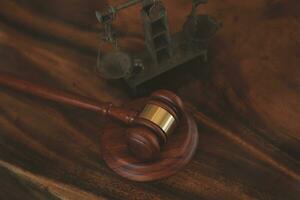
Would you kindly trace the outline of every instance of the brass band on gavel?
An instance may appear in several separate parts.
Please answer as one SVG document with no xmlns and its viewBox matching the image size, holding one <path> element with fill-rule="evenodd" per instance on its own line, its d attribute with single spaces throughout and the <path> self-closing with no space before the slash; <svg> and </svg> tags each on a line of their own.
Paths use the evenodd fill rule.
<svg viewBox="0 0 300 200">
<path fill-rule="evenodd" d="M 146 119 L 152 122 L 161 128 L 166 135 L 167 137 L 171 134 L 174 127 L 175 127 L 176 123 L 175 117 L 166 110 L 163 108 L 153 104 L 147 104 L 144 109 L 140 114 L 139 117 L 145 119 Z"/>
</svg>

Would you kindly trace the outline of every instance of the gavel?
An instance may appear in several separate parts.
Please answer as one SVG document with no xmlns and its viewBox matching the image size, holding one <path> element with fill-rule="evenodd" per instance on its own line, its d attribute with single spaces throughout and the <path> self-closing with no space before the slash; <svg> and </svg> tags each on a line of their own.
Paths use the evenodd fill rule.
<svg viewBox="0 0 300 200">
<path fill-rule="evenodd" d="M 53 89 L 26 81 L 4 73 L 0 73 L 0 85 L 25 93 L 55 102 L 76 107 L 87 110 L 99 113 L 106 117 L 115 119 L 127 125 L 126 134 L 127 143 L 129 151 L 140 161 L 154 161 L 160 154 L 162 147 L 167 144 L 169 139 L 177 127 L 179 123 L 183 109 L 183 102 L 177 95 L 172 92 L 165 90 L 160 90 L 153 93 L 140 111 L 135 111 L 115 106 L 111 103 L 100 103 L 69 93 Z"/>
</svg>

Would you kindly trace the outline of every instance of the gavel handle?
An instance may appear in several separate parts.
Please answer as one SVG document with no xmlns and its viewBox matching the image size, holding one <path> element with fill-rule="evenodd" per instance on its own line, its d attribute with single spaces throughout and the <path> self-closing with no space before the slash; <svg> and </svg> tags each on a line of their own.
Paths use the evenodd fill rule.
<svg viewBox="0 0 300 200">
<path fill-rule="evenodd" d="M 104 116 L 113 118 L 118 120 L 124 123 L 129 124 L 133 123 L 134 120 L 137 113 L 136 112 L 123 109 L 124 108 L 115 107 L 110 103 L 101 103 L 76 95 L 58 90 L 39 85 L 26 81 L 5 73 L 0 73 L 0 85 L 25 93 L 55 102 L 66 105 L 72 106 L 102 114 Z"/>
</svg>

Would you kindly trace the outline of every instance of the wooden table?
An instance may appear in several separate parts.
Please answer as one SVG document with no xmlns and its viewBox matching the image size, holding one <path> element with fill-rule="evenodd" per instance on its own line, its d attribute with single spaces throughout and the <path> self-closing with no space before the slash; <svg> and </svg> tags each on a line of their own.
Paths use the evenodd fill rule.
<svg viewBox="0 0 300 200">
<path fill-rule="evenodd" d="M 212 43 L 213 61 L 209 67 L 187 66 L 171 73 L 159 84 L 176 92 L 192 106 L 193 114 L 197 121 L 200 134 L 198 150 L 192 162 L 183 170 L 170 178 L 150 183 L 136 183 L 128 181 L 118 176 L 109 169 L 101 158 L 99 139 L 106 121 L 95 114 L 89 112 L 62 106 L 18 93 L 1 87 L 0 96 L 0 199 L 81 199 L 231 199 L 274 199 L 283 200 L 300 199 L 300 70 L 299 65 L 300 43 L 300 3 L 295 0 L 246 1 L 234 0 L 211 1 L 203 10 L 218 18 L 224 25 Z M 67 0 L 40 1 L 36 0 L 0 0 L 0 70 L 29 80 L 103 101 L 111 101 L 117 104 L 131 99 L 122 84 L 118 82 L 111 83 L 102 79 L 94 73 L 99 39 L 100 26 L 95 19 L 94 10 L 103 8 L 107 3 L 115 5 L 123 1 Z M 143 47 L 142 27 L 138 17 L 139 6 L 121 12 L 116 25 L 122 37 L 121 45 L 134 53 Z M 191 6 L 190 1 L 165 0 L 172 32 L 179 31 Z"/>
</svg>

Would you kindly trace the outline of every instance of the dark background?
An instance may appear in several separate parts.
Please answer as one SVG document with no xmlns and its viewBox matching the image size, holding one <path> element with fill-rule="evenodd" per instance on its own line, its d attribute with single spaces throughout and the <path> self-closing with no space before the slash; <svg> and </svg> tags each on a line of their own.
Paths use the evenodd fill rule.
<svg viewBox="0 0 300 200">
<path fill-rule="evenodd" d="M 209 13 L 223 23 L 223 27 L 211 43 L 213 59 L 210 67 L 189 66 L 173 72 L 161 83 L 163 87 L 170 87 L 193 105 L 193 113 L 197 121 L 200 132 L 199 146 L 195 157 L 187 167 L 176 175 L 158 182 L 144 184 L 131 182 L 119 177 L 107 168 L 101 157 L 99 140 L 105 120 L 95 114 L 62 106 L 18 93 L 0 87 L 0 199 L 153 199 L 279 199 L 300 199 L 300 70 L 299 66 L 300 46 L 300 3 L 296 0 L 212 0 L 200 11 Z M 111 101 L 118 104 L 131 98 L 120 83 L 111 84 L 94 74 L 101 27 L 94 15 L 95 10 L 100 10 L 108 4 L 116 5 L 125 1 L 77 0 L 54 0 L 50 1 L 30 0 L 0 0 L 0 70 L 11 73 L 35 82 L 48 85 L 103 101 Z M 142 27 L 139 16 L 139 5 L 120 13 L 115 24 L 122 38 L 121 45 L 133 52 L 143 49 L 143 38 Z M 179 31 L 191 7 L 191 0 L 165 0 L 172 32 Z"/>
</svg>

